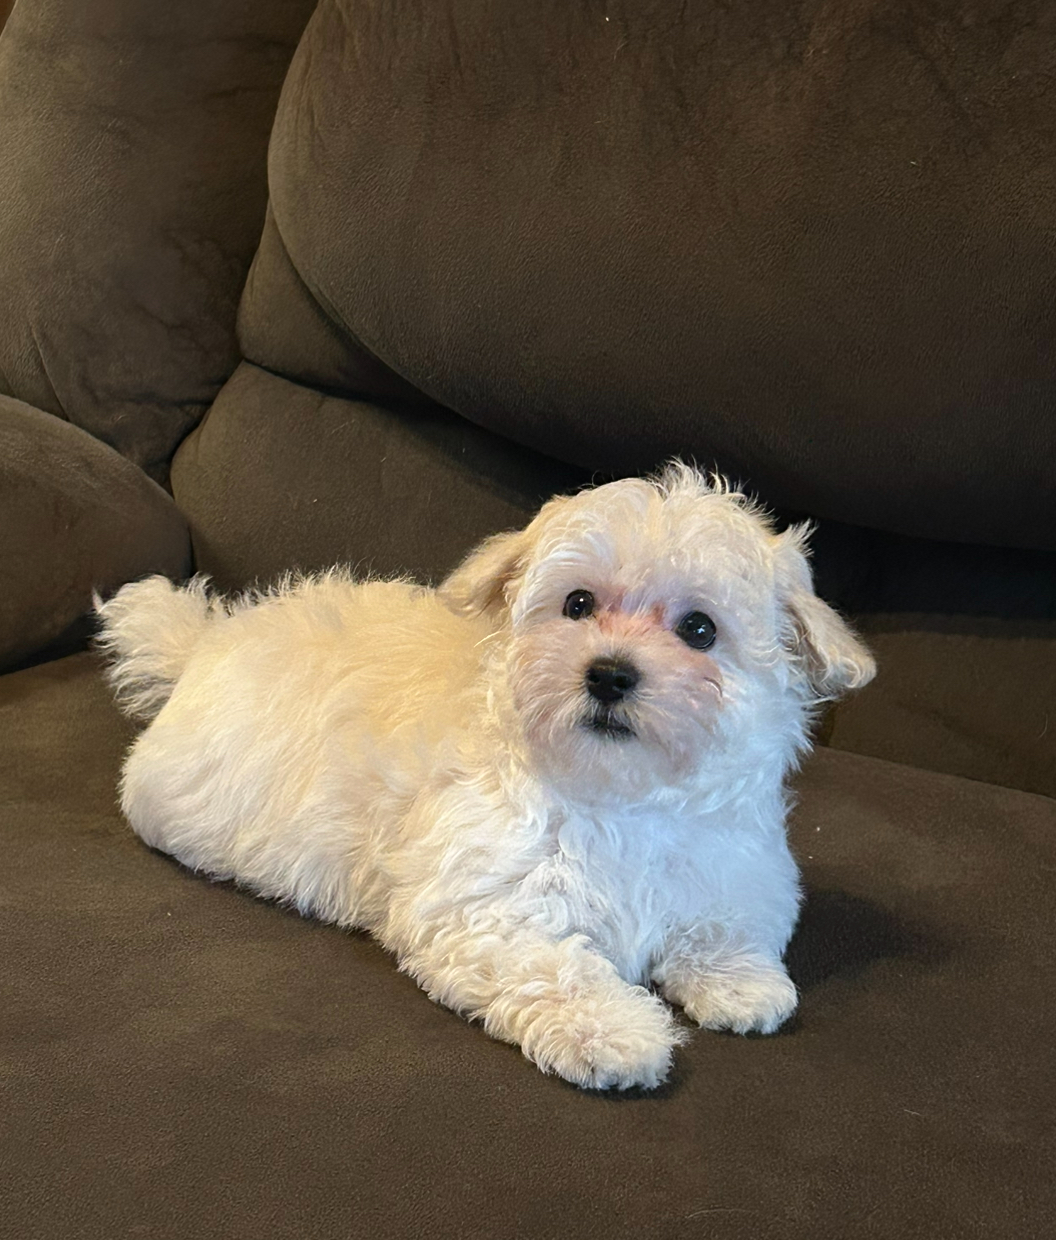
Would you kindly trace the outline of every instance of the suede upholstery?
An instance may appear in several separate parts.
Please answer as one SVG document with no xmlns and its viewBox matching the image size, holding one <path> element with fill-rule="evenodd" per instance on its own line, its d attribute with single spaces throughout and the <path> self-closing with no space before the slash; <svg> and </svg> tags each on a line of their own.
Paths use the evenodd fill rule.
<svg viewBox="0 0 1056 1240">
<path fill-rule="evenodd" d="M 128 580 L 154 572 L 180 579 L 191 570 L 191 550 L 186 523 L 168 494 L 129 461 L 76 426 L 10 398 L 0 397 L 0 583 L 0 671 L 61 638 L 90 608 L 93 589 L 105 595 Z"/>
<path fill-rule="evenodd" d="M 17 6 L 0 38 L 0 252 L 4 257 L 4 294 L 0 301 L 0 391 L 68 420 L 97 436 L 164 483 L 172 451 L 204 412 L 237 361 L 234 311 L 260 231 L 266 203 L 264 161 L 273 109 L 288 61 L 315 0 L 256 0 L 251 4 L 188 0 L 173 4 L 123 0 L 30 0 Z"/>
<path fill-rule="evenodd" d="M 503 435 L 587 468 L 632 473 L 679 452 L 747 478 L 773 503 L 920 537 L 1056 548 L 1056 256 L 1051 116 L 1056 108 L 1056 38 L 1033 4 L 987 0 L 936 8 L 909 0 L 858 0 L 834 6 L 803 0 L 687 4 L 674 0 L 533 0 L 321 0 L 289 69 L 271 142 L 270 177 L 275 243 L 261 253 L 241 316 L 255 362 L 327 388 L 336 380 L 332 348 L 315 360 L 317 309 L 272 300 L 272 264 L 290 264 L 337 331 L 432 399 Z M 272 355 L 262 323 L 281 310 L 285 321 L 281 354 Z M 990 462 L 981 503 L 978 462 Z"/>
<path fill-rule="evenodd" d="M 60 1236 L 312 1240 L 523 1237 L 527 1240 L 699 1239 L 744 1240 L 955 1240 L 1046 1236 L 1056 1209 L 1051 1116 L 1056 939 L 1050 908 L 1056 852 L 1056 802 L 831 750 L 818 753 L 802 775 L 792 833 L 809 892 L 789 966 L 804 995 L 794 1025 L 770 1040 L 699 1033 L 680 1051 L 671 1083 L 653 1095 L 589 1095 L 537 1072 L 517 1053 L 428 1001 L 376 945 L 197 877 L 142 846 L 120 821 L 112 791 L 129 729 L 114 709 L 87 654 L 0 678 L 0 814 L 4 814 L 3 915 L 8 999 L 0 1008 L 5 1096 L 4 1234 L 34 1240 Z"/>
<path fill-rule="evenodd" d="M 519 447 L 438 407 L 426 404 L 382 405 L 330 396 L 244 362 L 222 391 L 203 423 L 183 443 L 173 463 L 172 484 L 194 532 L 196 565 L 227 591 L 268 583 L 291 568 L 309 572 L 345 562 L 382 576 L 409 574 L 421 580 L 439 581 L 484 534 L 523 525 L 549 495 L 586 482 L 586 473 Z M 276 504 L 277 491 L 287 498 Z"/>
<path fill-rule="evenodd" d="M 822 522 L 813 538 L 815 574 L 820 592 L 853 617 L 877 656 L 882 673 L 866 693 L 846 699 L 831 714 L 826 739 L 830 745 L 895 761 L 1056 796 L 1056 553 L 944 544 Z"/>
<path fill-rule="evenodd" d="M 0 40 L 0 564 L 0 657 L 35 663 L 0 678 L 0 1238 L 412 1240 L 1018 1240 L 1049 1235 L 1056 1219 L 1053 893 L 1056 882 L 1056 427 L 1054 29 L 1046 9 L 1022 0 L 848 0 L 700 0 L 319 0 L 275 112 L 281 78 L 315 0 L 19 0 Z M 134 732 L 115 710 L 94 654 L 66 649 L 91 587 L 192 565 L 231 590 L 336 562 L 435 580 L 484 534 L 522 523 L 545 496 L 612 473 L 643 471 L 676 450 L 737 473 L 788 521 L 812 518 L 818 591 L 853 617 L 881 657 L 878 681 L 819 721 L 821 746 L 797 777 L 791 834 L 808 893 L 788 962 L 803 999 L 793 1023 L 772 1039 L 694 1033 L 665 1088 L 618 1097 L 573 1090 L 428 1000 L 377 946 L 187 872 L 135 839 L 116 807 L 120 759 Z"/>
</svg>

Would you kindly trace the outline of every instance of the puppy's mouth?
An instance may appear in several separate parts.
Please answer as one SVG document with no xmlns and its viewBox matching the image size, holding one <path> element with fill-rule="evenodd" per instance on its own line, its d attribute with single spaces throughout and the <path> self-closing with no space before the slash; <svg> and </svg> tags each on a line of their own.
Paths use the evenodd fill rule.
<svg viewBox="0 0 1056 1240">
<path fill-rule="evenodd" d="M 615 740 L 624 740 L 633 739 L 636 735 L 635 731 L 620 714 L 610 708 L 601 707 L 586 715 L 581 721 L 581 726 L 594 733 Z"/>
</svg>

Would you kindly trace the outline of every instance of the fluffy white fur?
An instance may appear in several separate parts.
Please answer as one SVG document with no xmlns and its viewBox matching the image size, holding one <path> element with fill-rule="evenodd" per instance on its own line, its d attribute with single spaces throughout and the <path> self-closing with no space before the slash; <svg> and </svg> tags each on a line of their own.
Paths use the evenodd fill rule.
<svg viewBox="0 0 1056 1240">
<path fill-rule="evenodd" d="M 873 676 L 873 659 L 841 619 L 813 594 L 802 526 L 777 535 L 756 507 L 722 483 L 677 464 L 654 481 L 624 480 L 548 503 L 525 530 L 487 540 L 435 591 L 404 582 L 356 581 L 338 570 L 233 602 L 213 598 L 200 578 L 181 590 L 159 576 L 129 585 L 99 608 L 116 691 L 129 713 L 152 721 L 131 748 L 124 771 L 122 807 L 141 838 L 192 867 L 343 926 L 368 929 L 431 996 L 521 1048 L 539 1067 L 584 1087 L 656 1087 L 685 1035 L 664 998 L 706 1028 L 771 1033 L 793 1012 L 797 995 L 781 961 L 798 913 L 799 880 L 785 838 L 786 775 L 804 749 L 812 706 Z M 585 670 L 606 655 L 632 662 L 641 679 L 624 700 L 601 707 L 586 691 Z M 711 650 L 692 649 L 674 632 L 682 616 L 704 611 L 718 628 Z M 579 589 L 594 594 L 595 612 L 576 621 L 562 614 L 566 596 Z"/>
</svg>

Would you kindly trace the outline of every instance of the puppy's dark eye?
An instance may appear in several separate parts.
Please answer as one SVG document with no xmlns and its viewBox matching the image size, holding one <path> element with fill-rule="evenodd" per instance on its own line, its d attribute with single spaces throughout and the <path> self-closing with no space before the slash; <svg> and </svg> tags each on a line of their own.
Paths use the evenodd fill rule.
<svg viewBox="0 0 1056 1240">
<path fill-rule="evenodd" d="M 717 635 L 716 626 L 709 616 L 699 611 L 692 611 L 682 618 L 675 630 L 678 636 L 689 646 L 698 650 L 705 650 L 710 648 L 715 642 Z"/>
<path fill-rule="evenodd" d="M 577 590 L 569 594 L 564 602 L 563 615 L 571 619 L 576 620 L 588 617 L 594 613 L 594 597 L 589 591 Z"/>
</svg>

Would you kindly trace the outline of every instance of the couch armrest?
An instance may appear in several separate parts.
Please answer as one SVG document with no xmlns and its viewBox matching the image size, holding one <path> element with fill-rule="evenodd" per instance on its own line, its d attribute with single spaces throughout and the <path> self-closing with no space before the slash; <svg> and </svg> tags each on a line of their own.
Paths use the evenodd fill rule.
<svg viewBox="0 0 1056 1240">
<path fill-rule="evenodd" d="M 180 578 L 191 569 L 190 541 L 187 525 L 171 498 L 138 467 L 78 427 L 14 399 L 0 396 L 0 671 L 44 649 L 89 610 L 93 588 L 105 593 L 129 580 L 155 571 Z"/>
</svg>

